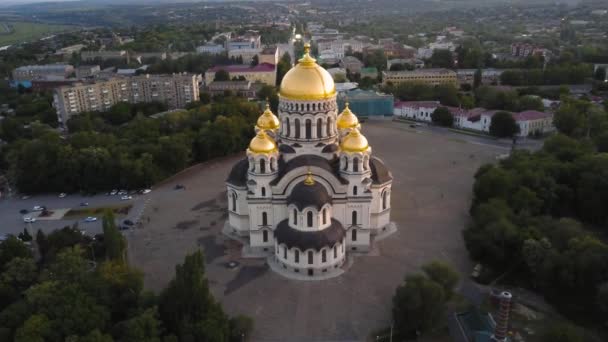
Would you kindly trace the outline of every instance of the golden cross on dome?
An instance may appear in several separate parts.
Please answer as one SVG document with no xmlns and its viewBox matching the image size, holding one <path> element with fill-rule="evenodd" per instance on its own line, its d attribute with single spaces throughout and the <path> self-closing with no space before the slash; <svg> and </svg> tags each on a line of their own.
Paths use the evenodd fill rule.
<svg viewBox="0 0 608 342">
<path fill-rule="evenodd" d="M 307 185 L 313 185 L 315 184 L 315 180 L 314 179 L 311 171 L 309 167 L 308 170 L 307 175 L 304 181 L 304 184 Z"/>
</svg>

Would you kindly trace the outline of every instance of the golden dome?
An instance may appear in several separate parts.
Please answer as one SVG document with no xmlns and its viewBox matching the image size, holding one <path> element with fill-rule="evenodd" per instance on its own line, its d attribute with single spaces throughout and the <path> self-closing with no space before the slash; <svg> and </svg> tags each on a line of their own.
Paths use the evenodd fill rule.
<svg viewBox="0 0 608 342">
<path fill-rule="evenodd" d="M 353 128 L 343 139 L 340 145 L 341 150 L 347 152 L 364 152 L 368 150 L 369 146 L 367 139 L 361 134 L 357 128 Z"/>
<path fill-rule="evenodd" d="M 345 105 L 345 109 L 338 115 L 337 120 L 337 127 L 340 129 L 356 128 L 359 126 L 359 122 L 357 117 L 349 108 L 349 106 L 348 101 Z"/>
<path fill-rule="evenodd" d="M 334 82 L 332 76 L 323 68 L 317 64 L 315 59 L 310 56 L 310 46 L 307 42 L 304 47 L 305 51 L 303 58 L 300 59 L 298 64 L 288 71 L 283 78 L 280 87 L 280 95 L 289 99 L 298 100 L 317 100 L 326 99 L 334 96 L 336 92 Z"/>
<path fill-rule="evenodd" d="M 257 127 L 262 130 L 266 130 L 275 131 L 279 128 L 280 123 L 278 118 L 273 114 L 268 103 L 267 102 L 266 107 L 266 108 L 262 115 L 258 118 L 257 123 Z"/>
<path fill-rule="evenodd" d="M 277 148 L 276 144 L 273 139 L 266 134 L 264 130 L 260 130 L 257 134 L 251 141 L 249 145 L 249 150 L 254 153 L 267 153 L 276 152 Z"/>
</svg>

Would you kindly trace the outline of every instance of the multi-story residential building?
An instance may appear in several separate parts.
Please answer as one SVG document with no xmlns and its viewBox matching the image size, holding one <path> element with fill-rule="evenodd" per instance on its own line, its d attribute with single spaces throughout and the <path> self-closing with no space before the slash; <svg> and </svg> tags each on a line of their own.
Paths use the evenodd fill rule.
<svg viewBox="0 0 608 342">
<path fill-rule="evenodd" d="M 275 65 L 277 65 L 279 60 L 279 49 L 275 46 L 273 47 L 268 47 L 264 48 L 259 52 L 258 57 L 258 62 L 261 64 L 265 63 Z"/>
<path fill-rule="evenodd" d="M 276 83 L 276 66 L 268 63 L 261 63 L 252 67 L 249 65 L 227 65 L 215 66 L 209 69 L 205 73 L 205 84 L 209 84 L 214 81 L 216 72 L 224 69 L 229 75 L 230 79 L 244 77 L 246 81 L 254 82 L 258 82 L 274 86 Z"/>
<path fill-rule="evenodd" d="M 103 61 L 108 60 L 123 60 L 128 61 L 129 57 L 127 52 L 123 50 L 118 51 L 81 51 L 81 60 L 86 61 L 84 62 L 90 61 L 94 61 L 99 60 Z"/>
<path fill-rule="evenodd" d="M 481 84 L 488 85 L 496 85 L 500 83 L 500 76 L 504 70 L 500 69 L 494 69 L 491 68 L 487 69 L 481 69 Z M 459 69 L 456 70 L 458 82 L 461 85 L 466 84 L 473 85 L 474 81 L 474 76 L 477 70 L 478 69 Z"/>
<path fill-rule="evenodd" d="M 248 31 L 243 35 L 235 38 L 231 38 L 227 43 L 227 49 L 229 52 L 233 50 L 246 49 L 261 49 L 261 36 L 255 31 Z"/>
<path fill-rule="evenodd" d="M 422 60 L 414 58 L 407 58 L 405 59 L 388 59 L 387 62 L 387 70 L 390 70 L 392 66 L 396 64 L 409 65 L 417 69 L 423 68 L 425 64 Z"/>
<path fill-rule="evenodd" d="M 337 40 L 327 39 L 322 39 L 317 41 L 318 50 L 321 54 L 330 52 L 334 54 L 338 58 L 344 57 L 344 43 L 341 39 Z"/>
<path fill-rule="evenodd" d="M 211 96 L 224 95 L 228 91 L 229 91 L 236 95 L 250 99 L 255 98 L 257 89 L 250 81 L 214 81 L 207 85 L 206 89 Z"/>
<path fill-rule="evenodd" d="M 547 50 L 528 43 L 523 43 L 519 42 L 511 44 L 511 55 L 515 57 L 526 57 L 535 55 L 544 56 L 547 54 Z"/>
<path fill-rule="evenodd" d="M 101 70 L 99 65 L 80 65 L 82 66 L 78 66 L 75 70 L 75 75 L 77 79 L 82 79 L 92 77 L 99 74 Z"/>
<path fill-rule="evenodd" d="M 226 50 L 224 46 L 219 44 L 208 44 L 210 43 L 203 45 L 196 48 L 197 53 L 203 54 L 207 54 L 216 55 L 224 53 Z"/>
<path fill-rule="evenodd" d="M 248 49 L 242 48 L 244 49 L 239 49 L 229 50 L 228 53 L 228 57 L 232 59 L 235 59 L 240 57 L 242 60 L 242 64 L 247 65 L 249 65 L 255 56 L 258 56 L 261 51 L 262 50 L 258 48 L 252 49 L 254 48 Z"/>
<path fill-rule="evenodd" d="M 398 84 L 408 82 L 417 82 L 432 85 L 450 84 L 457 85 L 457 77 L 456 72 L 446 69 L 417 69 L 412 71 L 385 71 L 382 73 L 383 83 L 385 85 L 389 83 L 394 84 Z"/>
<path fill-rule="evenodd" d="M 103 81 L 88 83 L 80 83 L 69 86 L 57 88 L 54 95 L 54 106 L 57 111 L 59 123 L 64 124 L 73 115 L 89 111 L 104 111 L 120 102 L 138 103 L 143 102 L 152 102 L 156 101 L 166 103 L 170 109 L 183 108 L 186 104 L 199 99 L 199 87 L 200 75 L 186 74 L 175 74 L 171 75 L 145 75 L 132 77 L 114 78 Z"/>
<path fill-rule="evenodd" d="M 349 71 L 351 73 L 360 73 L 364 65 L 360 60 L 355 57 L 351 56 L 346 56 L 342 58 L 340 65 L 342 67 Z"/>
<path fill-rule="evenodd" d="M 19 67 L 13 70 L 12 75 L 13 80 L 19 82 L 25 81 L 40 80 L 49 78 L 60 79 L 64 79 L 71 75 L 74 71 L 74 67 L 72 65 L 62 64 L 48 64 L 46 65 L 31 65 Z"/>
</svg>

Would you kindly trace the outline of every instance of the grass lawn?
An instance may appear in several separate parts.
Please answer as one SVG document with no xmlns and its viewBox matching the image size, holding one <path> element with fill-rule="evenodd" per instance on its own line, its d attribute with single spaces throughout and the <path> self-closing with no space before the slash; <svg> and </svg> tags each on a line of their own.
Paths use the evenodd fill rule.
<svg viewBox="0 0 608 342">
<path fill-rule="evenodd" d="M 132 204 L 119 204 L 119 205 L 99 207 L 85 207 L 76 209 L 72 209 L 64 215 L 64 219 L 81 218 L 91 216 L 102 216 L 106 210 L 112 210 L 116 216 L 122 216 L 127 215 L 131 208 L 132 208 Z"/>
<path fill-rule="evenodd" d="M 62 25 L 58 25 L 39 23 L 27 22 L 10 21 L 6 22 L 0 22 L 0 46 L 8 45 L 27 41 L 31 41 L 39 39 L 54 33 L 71 29 L 74 26 Z M 6 32 L 6 26 L 10 26 L 12 28 L 12 32 Z"/>
</svg>

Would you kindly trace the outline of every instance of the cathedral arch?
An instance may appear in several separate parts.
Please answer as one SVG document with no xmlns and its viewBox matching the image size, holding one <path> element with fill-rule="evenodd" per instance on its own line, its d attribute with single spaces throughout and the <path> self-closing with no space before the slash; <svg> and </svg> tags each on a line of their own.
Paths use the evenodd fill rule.
<svg viewBox="0 0 608 342">
<path fill-rule="evenodd" d="M 332 135 L 331 124 L 332 126 L 332 120 L 330 117 L 327 121 L 326 132 L 326 134 L 328 137 Z"/>
<path fill-rule="evenodd" d="M 291 134 L 291 130 L 290 121 L 289 117 L 286 117 L 284 121 L 285 121 L 284 128 L 286 136 L 289 137 Z"/>
<path fill-rule="evenodd" d="M 310 119 L 306 119 L 305 122 L 305 138 L 307 139 L 311 139 L 312 137 L 312 123 Z"/>
<path fill-rule="evenodd" d="M 344 171 L 348 171 L 348 158 L 345 156 L 344 155 L 342 159 L 343 163 L 343 169 Z"/>
<path fill-rule="evenodd" d="M 314 259 L 313 251 L 308 251 L 308 264 L 313 264 L 313 257 Z"/>
<path fill-rule="evenodd" d="M 266 173 L 266 160 L 264 158 L 260 158 L 260 162 L 259 160 L 260 166 L 260 173 L 262 173 L 262 174 Z"/>
<path fill-rule="evenodd" d="M 312 211 L 308 211 L 307 214 L 307 227 L 312 228 L 313 226 L 313 213 Z"/>
<path fill-rule="evenodd" d="M 317 138 L 322 138 L 323 134 L 323 121 L 320 117 L 317 121 L 317 122 L 316 128 Z"/>
<path fill-rule="evenodd" d="M 354 157 L 353 160 L 353 172 L 359 172 L 359 165 L 360 161 L 358 157 Z"/>
</svg>

